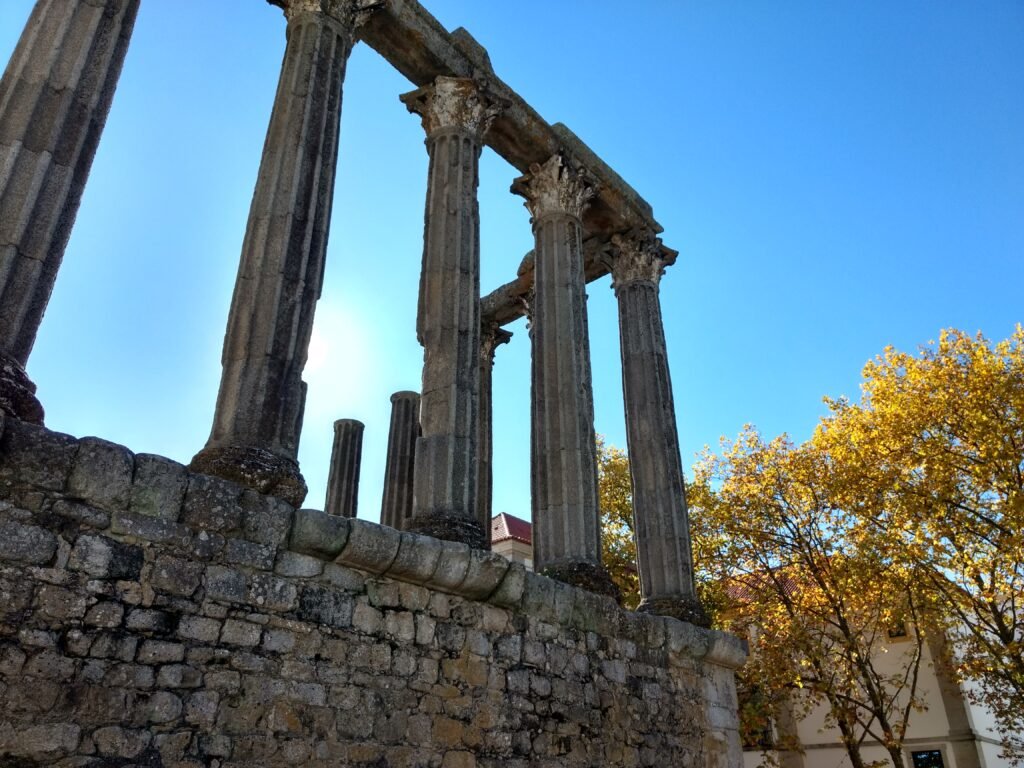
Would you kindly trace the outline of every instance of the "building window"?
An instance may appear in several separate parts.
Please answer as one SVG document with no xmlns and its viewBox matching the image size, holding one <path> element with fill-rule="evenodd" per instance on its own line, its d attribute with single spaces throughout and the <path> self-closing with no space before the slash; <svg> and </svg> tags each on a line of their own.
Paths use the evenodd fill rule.
<svg viewBox="0 0 1024 768">
<path fill-rule="evenodd" d="M 925 751 L 915 751 L 911 753 L 914 768 L 944 768 L 941 750 L 927 750 Z"/>
</svg>

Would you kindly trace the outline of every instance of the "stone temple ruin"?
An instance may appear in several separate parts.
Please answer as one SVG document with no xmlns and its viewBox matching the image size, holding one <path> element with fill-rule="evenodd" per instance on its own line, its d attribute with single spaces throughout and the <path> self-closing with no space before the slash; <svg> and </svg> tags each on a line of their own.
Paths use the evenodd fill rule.
<svg viewBox="0 0 1024 768">
<path fill-rule="evenodd" d="M 38 0 L 0 84 L 0 766 L 723 766 L 740 765 L 734 674 L 746 656 L 740 639 L 708 629 L 694 589 L 683 478 L 659 302 L 659 278 L 677 254 L 663 245 L 650 206 L 563 125 L 549 125 L 494 73 L 486 53 L 464 29 L 449 33 L 414 0 L 274 0 L 287 19 L 287 44 L 242 251 L 224 344 L 223 372 L 210 439 L 188 467 L 91 437 L 78 439 L 48 430 L 25 368 L 70 232 L 130 39 L 140 0 Z M 400 98 L 422 120 L 430 160 L 417 336 L 424 349 L 422 392 L 394 394 L 381 525 L 354 518 L 362 424 L 338 421 L 326 512 L 299 508 L 307 491 L 296 461 L 304 398 L 303 369 L 323 272 L 335 173 L 345 61 L 357 40 L 370 45 L 418 87 Z M 600 559 L 595 450 L 585 284 L 610 272 L 617 297 L 642 603 L 639 612 L 623 611 Z M 510 337 L 501 327 L 528 314 L 533 353 L 531 484 L 537 575 L 488 551 L 491 481 L 490 371 L 495 348 Z M 531 212 L 536 247 L 510 283 L 480 297 L 477 164 L 485 143 L 523 174 L 511 183 Z"/>
</svg>

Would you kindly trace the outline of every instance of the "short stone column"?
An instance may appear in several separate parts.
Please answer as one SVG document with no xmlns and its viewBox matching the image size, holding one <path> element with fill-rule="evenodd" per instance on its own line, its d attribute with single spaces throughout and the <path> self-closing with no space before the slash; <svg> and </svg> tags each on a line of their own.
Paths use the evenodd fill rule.
<svg viewBox="0 0 1024 768">
<path fill-rule="evenodd" d="M 535 237 L 534 292 L 529 330 L 532 341 L 532 400 L 531 476 L 534 558 L 537 571 L 583 588 L 618 597 L 618 590 L 601 564 L 595 433 L 582 243 L 581 215 L 595 191 L 585 172 L 572 167 L 558 154 L 542 165 L 531 165 L 530 172 L 514 181 L 512 191 L 526 198 Z"/>
<path fill-rule="evenodd" d="M 478 506 L 480 523 L 488 534 L 487 548 L 490 548 L 490 529 L 493 505 L 493 416 L 492 379 L 494 356 L 497 347 L 508 342 L 513 334 L 495 325 L 485 325 L 481 330 L 479 417 L 479 449 Z"/>
<path fill-rule="evenodd" d="M 348 518 L 356 518 L 364 423 L 357 420 L 349 419 L 341 419 L 334 422 L 334 437 L 325 506 L 325 513 Z"/>
<path fill-rule="evenodd" d="M 306 486 L 296 462 L 305 398 L 305 384 L 300 377 L 306 361 L 315 307 L 321 291 L 335 177 L 344 73 L 359 19 L 356 0 L 274 0 L 284 8 L 288 20 L 286 50 L 251 207 L 224 341 L 222 376 L 211 435 L 204 449 L 191 461 L 192 470 L 227 478 L 298 505 L 306 495 Z"/>
<path fill-rule="evenodd" d="M 710 625 L 695 592 L 688 514 L 673 398 L 659 296 L 659 281 L 664 269 L 661 241 L 648 231 L 614 236 L 610 260 L 614 289 L 618 302 L 623 384 L 628 447 L 633 493 L 634 523 L 641 594 L 639 610 L 672 616 L 703 626 Z"/>
<path fill-rule="evenodd" d="M 477 452 L 480 343 L 478 165 L 483 136 L 500 108 L 481 91 L 472 79 L 437 77 L 433 83 L 401 97 L 410 111 L 421 115 L 430 159 L 426 204 L 424 248 L 416 335 L 425 349 L 420 408 L 421 435 L 416 447 L 414 513 L 408 529 L 483 549 L 489 534 L 479 523 L 477 504 Z"/>
<path fill-rule="evenodd" d="M 391 396 L 392 409 L 388 439 L 380 523 L 404 531 L 413 514 L 413 488 L 416 442 L 419 435 L 419 415 L 420 397 L 418 393 L 410 391 L 399 391 Z"/>
<path fill-rule="evenodd" d="M 44 413 L 25 368 L 51 294 L 122 67 L 140 0 L 38 0 L 0 82 L 0 412 L 41 425 Z"/>
</svg>

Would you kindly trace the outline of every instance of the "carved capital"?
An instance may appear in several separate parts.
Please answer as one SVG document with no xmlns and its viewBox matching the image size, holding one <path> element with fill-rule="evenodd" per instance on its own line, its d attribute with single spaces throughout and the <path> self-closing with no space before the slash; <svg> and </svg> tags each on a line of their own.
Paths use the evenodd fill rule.
<svg viewBox="0 0 1024 768">
<path fill-rule="evenodd" d="M 614 234 L 611 239 L 611 246 L 606 255 L 606 261 L 612 273 L 612 288 L 617 292 L 623 287 L 640 282 L 652 283 L 657 286 L 664 271 L 666 263 L 663 257 L 662 240 L 649 230 L 632 230 L 625 234 Z"/>
<path fill-rule="evenodd" d="M 515 179 L 511 187 L 513 193 L 523 196 L 526 200 L 525 204 L 535 222 L 549 214 L 566 214 L 579 219 L 597 191 L 597 183 L 585 169 L 571 167 L 561 154 L 555 154 L 544 163 L 531 165 L 528 173 Z"/>
<path fill-rule="evenodd" d="M 433 83 L 399 96 L 410 112 L 421 116 L 424 129 L 428 135 L 448 128 L 472 133 L 479 141 L 506 105 L 503 101 L 490 95 L 474 79 L 438 76 Z"/>
<path fill-rule="evenodd" d="M 266 0 L 271 4 L 282 8 L 288 21 L 308 13 L 322 14 L 340 23 L 350 30 L 354 30 L 367 20 L 370 14 L 383 4 L 379 0 Z"/>
<path fill-rule="evenodd" d="M 513 334 L 510 332 L 493 323 L 483 323 L 481 330 L 481 362 L 486 361 L 493 365 L 494 355 L 496 348 L 501 345 L 509 342 Z"/>
</svg>

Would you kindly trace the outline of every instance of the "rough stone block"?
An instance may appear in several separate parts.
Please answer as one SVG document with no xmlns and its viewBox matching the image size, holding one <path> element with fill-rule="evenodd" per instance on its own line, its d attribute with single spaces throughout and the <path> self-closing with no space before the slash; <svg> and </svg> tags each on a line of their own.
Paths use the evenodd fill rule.
<svg viewBox="0 0 1024 768">
<path fill-rule="evenodd" d="M 153 585 L 156 589 L 173 594 L 188 597 L 194 594 L 202 579 L 203 569 L 203 564 L 168 556 L 163 556 L 156 559 L 151 577 Z"/>
<path fill-rule="evenodd" d="M 178 522 L 181 515 L 181 509 L 188 483 L 188 476 L 185 466 L 161 456 L 150 454 L 136 454 L 135 459 L 135 468 L 129 503 L 129 510 L 134 513 Z"/>
<path fill-rule="evenodd" d="M 461 542 L 441 541 L 441 552 L 436 569 L 430 578 L 425 582 L 425 586 L 450 593 L 455 593 L 463 582 L 469 569 L 471 550 L 467 544 Z"/>
<path fill-rule="evenodd" d="M 296 608 L 298 594 L 297 587 L 289 581 L 265 574 L 255 574 L 250 581 L 248 596 L 248 601 L 264 610 L 285 612 Z"/>
<path fill-rule="evenodd" d="M 129 630 L 145 633 L 164 634 L 172 632 L 175 627 L 175 618 L 170 614 L 164 611 L 147 608 L 135 608 L 128 615 L 126 626 Z"/>
<path fill-rule="evenodd" d="M 126 729 L 119 726 L 110 726 L 97 729 L 91 736 L 99 754 L 104 757 L 131 759 L 137 757 L 149 746 L 152 736 L 147 730 Z"/>
<path fill-rule="evenodd" d="M 193 616 L 186 616 L 180 620 L 177 630 L 178 636 L 184 639 L 210 644 L 216 643 L 220 635 L 221 629 L 221 622 L 212 618 Z"/>
<path fill-rule="evenodd" d="M 526 579 L 528 572 L 522 564 L 516 563 L 511 563 L 501 582 L 488 599 L 491 604 L 510 609 L 519 607 L 525 590 Z"/>
<path fill-rule="evenodd" d="M 122 543 L 104 536 L 94 535 L 81 535 L 76 541 L 70 555 L 68 566 L 71 570 L 79 570 L 97 578 L 111 579 L 138 580 L 145 557 L 141 547 Z"/>
<path fill-rule="evenodd" d="M 275 546 L 239 539 L 230 538 L 225 541 L 224 558 L 228 564 L 243 565 L 263 570 L 273 569 L 276 552 Z"/>
<path fill-rule="evenodd" d="M 36 565 L 48 563 L 57 551 L 57 539 L 53 534 L 42 528 L 11 521 L 0 521 L 0 559 Z"/>
<path fill-rule="evenodd" d="M 298 615 L 300 619 L 337 628 L 346 628 L 351 626 L 354 602 L 351 596 L 342 591 L 319 585 L 308 585 L 303 588 L 300 598 L 298 610 Z"/>
<path fill-rule="evenodd" d="M 116 534 L 123 535 L 154 542 L 171 544 L 183 549 L 189 548 L 192 541 L 192 531 L 189 527 L 175 522 L 127 512 L 113 514 L 111 521 L 111 531 Z"/>
<path fill-rule="evenodd" d="M 671 658 L 704 658 L 710 646 L 710 631 L 702 629 L 691 624 L 677 620 L 665 618 L 666 636 L 666 646 Z"/>
<path fill-rule="evenodd" d="M 387 571 L 397 555 L 402 535 L 397 531 L 388 527 L 357 519 L 349 520 L 350 532 L 346 545 L 337 558 L 338 563 L 372 573 L 379 574 Z"/>
<path fill-rule="evenodd" d="M 323 571 L 325 563 L 320 559 L 306 555 L 288 551 L 282 551 L 278 555 L 274 570 L 278 575 L 290 577 L 307 578 L 319 576 Z"/>
<path fill-rule="evenodd" d="M 18 731 L 12 727 L 4 728 L 0 727 L 0 755 L 8 755 L 14 758 L 24 758 L 30 760 L 50 760 L 71 754 L 77 749 L 81 734 L 80 726 L 69 723 L 49 723 L 27 727 Z"/>
<path fill-rule="evenodd" d="M 183 661 L 185 649 L 183 644 L 157 640 L 145 640 L 138 651 L 137 660 L 140 664 L 147 664 L 151 665 L 158 664 L 175 663 Z"/>
<path fill-rule="evenodd" d="M 402 532 L 398 553 L 387 572 L 388 576 L 399 580 L 416 584 L 422 584 L 430 579 L 434 573 L 442 553 L 443 544 L 441 540 L 409 532 Z"/>
<path fill-rule="evenodd" d="M 81 499 L 98 508 L 113 512 L 126 509 L 129 501 L 134 470 L 134 456 L 127 448 L 95 437 L 87 437 L 80 440 L 67 485 L 67 494 Z"/>
<path fill-rule="evenodd" d="M 466 577 L 458 589 L 459 594 L 471 600 L 484 600 L 492 594 L 501 582 L 511 563 L 507 558 L 489 551 L 479 550 L 471 550 L 469 563 Z"/>
<path fill-rule="evenodd" d="M 121 604 L 113 602 L 100 602 L 89 609 L 84 619 L 84 623 L 87 625 L 106 628 L 112 628 L 120 625 L 124 615 L 124 609 Z"/>
<path fill-rule="evenodd" d="M 9 418 L 0 445 L 0 486 L 7 485 L 29 486 L 51 491 L 64 492 L 70 474 L 74 457 L 78 449 L 78 441 L 69 435 L 53 432 L 43 427 Z"/>
<path fill-rule="evenodd" d="M 246 647 L 255 647 L 259 642 L 262 630 L 259 625 L 234 619 L 227 619 L 221 632 L 221 642 Z"/>
<path fill-rule="evenodd" d="M 110 524 L 110 514 L 84 503 L 75 502 L 61 499 L 55 501 L 47 507 L 49 511 L 58 516 L 73 520 L 86 526 L 101 530 L 106 529 Z"/>
<path fill-rule="evenodd" d="M 242 489 L 236 484 L 206 475 L 193 474 L 188 477 L 188 484 L 183 501 L 181 520 L 190 527 L 224 533 L 240 530 L 242 526 L 242 510 L 240 503 Z"/>
<path fill-rule="evenodd" d="M 206 595 L 208 599 L 230 602 L 242 603 L 246 601 L 248 593 L 248 586 L 245 574 L 233 569 L 221 566 L 209 566 L 206 571 Z"/>
<path fill-rule="evenodd" d="M 242 494 L 241 499 L 243 534 L 249 540 L 281 547 L 285 546 L 291 529 L 295 508 L 289 504 L 275 497 L 262 495 L 246 488 Z"/>
<path fill-rule="evenodd" d="M 348 539 L 350 530 L 349 520 L 340 516 L 328 515 L 318 510 L 308 509 L 299 509 L 295 511 L 290 537 L 289 548 L 293 551 L 328 560 L 333 560 L 341 553 Z"/>
</svg>

